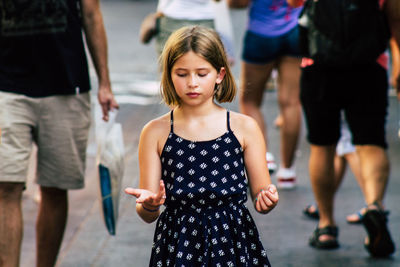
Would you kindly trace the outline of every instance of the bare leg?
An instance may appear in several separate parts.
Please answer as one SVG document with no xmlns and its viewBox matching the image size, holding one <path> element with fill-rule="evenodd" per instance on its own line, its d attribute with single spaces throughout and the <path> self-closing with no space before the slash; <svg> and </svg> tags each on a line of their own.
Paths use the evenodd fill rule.
<svg viewBox="0 0 400 267">
<path fill-rule="evenodd" d="M 335 186 L 336 190 L 339 188 L 342 182 L 345 172 L 347 168 L 347 164 L 345 159 L 344 156 L 339 156 L 336 154 L 335 153 L 334 160 L 334 166 L 335 182 Z"/>
<path fill-rule="evenodd" d="M 278 98 L 281 116 L 284 123 L 281 126 L 280 132 L 281 138 L 280 137 L 281 164 L 283 168 L 290 168 L 293 164 L 299 136 L 301 124 L 301 107 L 299 95 L 300 59 L 292 57 L 283 57 L 278 64 Z"/>
<path fill-rule="evenodd" d="M 338 190 L 345 174 L 347 167 L 347 165 L 349 165 L 356 179 L 359 184 L 362 191 L 363 191 L 362 180 L 361 181 L 360 171 L 359 160 L 358 156 L 355 152 L 351 152 L 346 154 L 342 156 L 335 155 L 335 172 L 336 190 Z M 351 214 L 347 216 L 346 217 L 347 222 L 352 223 L 360 223 L 361 218 L 360 215 L 359 211 L 356 212 Z"/>
<path fill-rule="evenodd" d="M 5 267 L 19 267 L 19 262 L 23 232 L 23 222 L 21 202 L 23 189 L 24 185 L 21 183 L 0 183 L 0 249 L 0 266 Z"/>
<path fill-rule="evenodd" d="M 322 228 L 326 226 L 334 226 L 335 222 L 333 217 L 334 197 L 336 192 L 333 161 L 334 161 L 335 150 L 335 146 L 323 146 L 311 145 L 311 150 L 309 166 L 311 182 L 315 197 L 319 210 L 320 216 L 319 223 L 319 227 Z M 333 238 L 326 235 L 322 235 L 319 241 L 323 241 Z"/>
<path fill-rule="evenodd" d="M 362 192 L 365 194 L 364 189 L 364 182 L 361 176 L 360 161 L 360 160 L 356 152 L 352 152 L 354 153 L 349 153 L 344 155 L 344 157 L 346 160 L 358 183 L 360 187 Z"/>
<path fill-rule="evenodd" d="M 368 235 L 365 240 L 365 247 L 370 254 L 375 257 L 389 257 L 395 250 L 395 246 L 389 232 L 386 220 L 386 215 L 382 212 L 383 208 L 383 200 L 388 180 L 389 170 L 389 161 L 386 152 L 382 147 L 370 145 L 365 145 L 361 146 L 355 146 L 360 159 L 361 172 L 361 176 L 363 180 L 364 188 L 364 194 L 366 202 L 368 206 L 362 221 Z"/>
<path fill-rule="evenodd" d="M 41 187 L 41 202 L 36 226 L 37 234 L 37 266 L 44 267 L 54 267 L 62 241 L 67 219 L 68 207 L 68 202 L 67 191 L 55 188 L 51 188 Z"/>
<path fill-rule="evenodd" d="M 369 205 L 376 202 L 382 207 L 383 201 L 389 174 L 389 163 L 387 155 L 385 150 L 379 146 L 367 145 L 360 146 L 356 146 L 360 161 L 361 175 L 364 187 L 364 195 L 366 203 Z"/>
<path fill-rule="evenodd" d="M 240 87 L 241 89 L 239 102 L 240 106 L 240 112 L 250 116 L 256 120 L 262 131 L 267 144 L 267 131 L 266 126 L 263 115 L 260 109 L 262 102 L 265 89 L 265 85 L 270 76 L 274 66 L 274 63 L 262 65 L 246 63 L 247 62 L 242 62 L 241 72 Z"/>
</svg>

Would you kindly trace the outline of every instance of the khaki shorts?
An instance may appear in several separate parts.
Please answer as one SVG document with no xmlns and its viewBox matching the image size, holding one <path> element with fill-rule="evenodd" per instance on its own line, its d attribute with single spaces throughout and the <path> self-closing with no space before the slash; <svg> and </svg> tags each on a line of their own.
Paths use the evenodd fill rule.
<svg viewBox="0 0 400 267">
<path fill-rule="evenodd" d="M 29 159 L 34 141 L 38 147 L 37 164 L 37 176 L 36 181 L 39 185 L 47 187 L 56 187 L 62 189 L 78 189 L 84 186 L 85 159 L 89 128 L 91 120 L 90 111 L 90 94 L 86 93 L 80 95 L 54 96 L 39 98 L 33 98 L 22 95 L 3 92 L 0 92 L 0 125 L 1 133 L 0 156 L 0 182 L 17 182 L 26 183 Z"/>
</svg>

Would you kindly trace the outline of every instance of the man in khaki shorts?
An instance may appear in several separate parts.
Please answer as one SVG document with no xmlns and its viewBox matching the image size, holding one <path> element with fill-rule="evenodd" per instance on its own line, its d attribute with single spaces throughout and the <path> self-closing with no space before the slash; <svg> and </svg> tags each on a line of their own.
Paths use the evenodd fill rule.
<svg viewBox="0 0 400 267">
<path fill-rule="evenodd" d="M 19 261 L 23 231 L 21 200 L 26 181 L 28 164 L 33 142 L 38 146 L 37 163 L 37 182 L 40 186 L 41 200 L 36 226 L 37 234 L 37 253 L 36 266 L 54 266 L 62 241 L 68 214 L 68 199 L 67 190 L 83 188 L 84 184 L 85 154 L 90 124 L 89 73 L 82 35 L 83 30 L 96 71 L 99 83 L 98 98 L 103 111 L 103 119 L 108 121 L 108 111 L 118 107 L 111 90 L 107 62 L 107 41 L 99 4 L 99 0 L 62 0 L 52 1 L 32 0 L 22 4 L 17 1 L 10 1 L 8 5 L 0 5 L 1 22 L 0 27 L 0 127 L 1 131 L 0 162 L 0 267 L 19 266 Z"/>
</svg>

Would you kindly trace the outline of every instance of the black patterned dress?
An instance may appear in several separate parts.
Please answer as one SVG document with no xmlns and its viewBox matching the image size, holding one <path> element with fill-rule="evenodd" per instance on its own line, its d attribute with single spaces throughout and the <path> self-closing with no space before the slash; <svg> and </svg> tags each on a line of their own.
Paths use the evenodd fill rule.
<svg viewBox="0 0 400 267">
<path fill-rule="evenodd" d="M 227 111 L 227 125 L 228 131 L 217 139 L 208 141 L 190 141 L 177 136 L 173 131 L 173 111 L 171 111 L 171 131 L 161 154 L 162 170 L 162 175 L 166 188 L 165 210 L 161 213 L 157 223 L 153 243 L 150 266 L 184 266 L 188 267 L 199 266 L 270 266 L 266 252 L 262 246 L 256 226 L 246 206 L 248 184 L 245 173 L 242 147 L 230 128 L 229 119 L 229 111 Z"/>
</svg>

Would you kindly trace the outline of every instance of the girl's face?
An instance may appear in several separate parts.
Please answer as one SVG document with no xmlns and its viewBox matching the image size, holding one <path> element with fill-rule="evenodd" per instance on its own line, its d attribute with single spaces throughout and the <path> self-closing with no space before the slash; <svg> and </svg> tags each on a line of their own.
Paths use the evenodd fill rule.
<svg viewBox="0 0 400 267">
<path fill-rule="evenodd" d="M 221 68 L 219 72 L 206 60 L 195 53 L 191 51 L 185 54 L 178 59 L 173 66 L 171 72 L 171 77 L 175 90 L 181 101 L 181 105 L 184 104 L 194 105 L 203 103 L 209 101 L 213 101 L 215 84 L 221 83 L 225 74 L 225 69 Z"/>
</svg>

